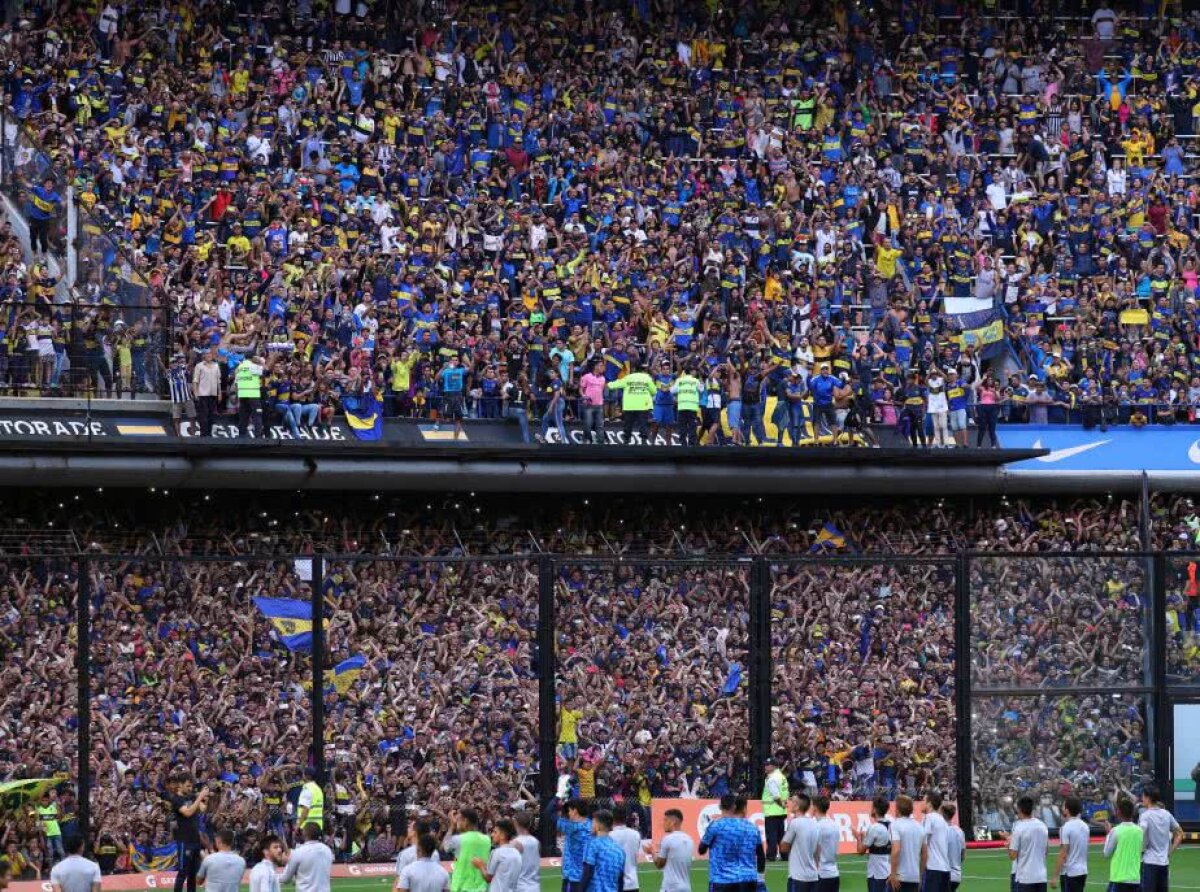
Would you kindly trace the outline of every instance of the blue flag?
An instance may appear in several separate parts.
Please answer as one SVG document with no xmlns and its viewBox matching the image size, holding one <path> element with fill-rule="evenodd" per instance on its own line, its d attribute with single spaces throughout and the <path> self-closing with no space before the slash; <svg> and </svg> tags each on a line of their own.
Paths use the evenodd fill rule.
<svg viewBox="0 0 1200 892">
<path fill-rule="evenodd" d="M 293 599 L 280 599 L 256 597 L 253 602 L 259 610 L 272 624 L 279 634 L 284 645 L 290 650 L 312 650 L 312 606 L 310 602 Z"/>
<path fill-rule="evenodd" d="M 382 408 L 373 388 L 368 388 L 360 395 L 347 395 L 342 397 L 342 405 L 346 415 L 346 422 L 359 441 L 377 441 L 382 438 L 383 420 Z"/>
<path fill-rule="evenodd" d="M 722 689 L 723 695 L 730 696 L 734 694 L 740 686 L 742 675 L 742 665 L 738 662 L 734 662 L 731 666 L 726 680 Z"/>
</svg>

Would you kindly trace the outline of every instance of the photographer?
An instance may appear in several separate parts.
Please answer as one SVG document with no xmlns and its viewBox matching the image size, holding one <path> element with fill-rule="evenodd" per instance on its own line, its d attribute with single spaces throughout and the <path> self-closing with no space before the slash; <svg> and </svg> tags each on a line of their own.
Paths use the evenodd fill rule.
<svg viewBox="0 0 1200 892">
<path fill-rule="evenodd" d="M 174 892 L 181 892 L 186 883 L 187 892 L 195 892 L 197 875 L 200 864 L 201 841 L 199 827 L 199 815 L 206 810 L 211 788 L 205 787 L 195 794 L 193 778 L 183 775 L 175 775 L 169 783 L 166 799 L 170 806 L 175 822 L 174 837 L 177 847 L 177 872 L 175 877 Z"/>
</svg>

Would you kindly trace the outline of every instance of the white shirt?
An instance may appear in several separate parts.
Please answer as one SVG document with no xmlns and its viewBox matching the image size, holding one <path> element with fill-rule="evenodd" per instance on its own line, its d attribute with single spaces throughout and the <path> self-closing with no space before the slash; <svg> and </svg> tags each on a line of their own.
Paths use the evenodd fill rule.
<svg viewBox="0 0 1200 892">
<path fill-rule="evenodd" d="M 1048 843 L 1048 829 L 1043 822 L 1035 818 L 1020 819 L 1014 824 L 1009 841 L 1009 850 L 1018 854 L 1014 863 L 1016 882 L 1023 884 L 1032 884 L 1045 883 L 1049 880 L 1046 862 L 1046 854 Z"/>
<path fill-rule="evenodd" d="M 868 879 L 887 879 L 890 875 L 890 849 L 891 845 L 890 824 L 883 822 L 877 822 L 870 825 L 862 839 L 862 844 L 868 849 L 867 872 Z M 887 848 L 887 853 L 874 853 L 869 850 L 873 848 Z"/>
<path fill-rule="evenodd" d="M 522 870 L 521 855 L 513 845 L 509 844 L 500 846 L 492 850 L 489 858 L 487 871 L 492 877 L 488 887 L 489 892 L 517 892 L 518 883 Z"/>
<path fill-rule="evenodd" d="M 249 892 L 280 892 L 280 885 L 279 878 L 274 865 L 266 860 L 262 860 L 251 870 L 249 881 Z"/>
<path fill-rule="evenodd" d="M 920 883 L 920 857 L 924 835 L 920 825 L 910 817 L 900 817 L 891 824 L 891 838 L 894 847 L 899 842 L 900 848 L 897 864 L 897 873 L 902 883 Z"/>
<path fill-rule="evenodd" d="M 1138 825 L 1144 832 L 1144 844 L 1143 863 L 1153 865 L 1165 866 L 1169 864 L 1169 852 L 1173 832 L 1180 826 L 1172 814 L 1162 808 L 1155 806 L 1144 810 L 1138 820 Z"/>
<path fill-rule="evenodd" d="M 101 872 L 98 863 L 85 858 L 80 855 L 70 855 L 60 861 L 52 868 L 50 876 L 51 882 L 61 888 L 62 892 L 89 892 L 101 884 Z"/>
<path fill-rule="evenodd" d="M 840 829 L 836 821 L 827 816 L 816 821 L 818 828 L 819 855 L 818 874 L 820 879 L 833 878 L 840 876 L 837 861 L 838 850 L 841 839 Z"/>
<path fill-rule="evenodd" d="M 415 844 L 406 847 L 398 854 L 396 862 L 396 872 L 398 878 L 404 868 L 418 860 L 417 848 Z M 440 863 L 440 855 L 436 850 L 429 860 L 436 864 Z"/>
<path fill-rule="evenodd" d="M 624 870 L 623 885 L 624 890 L 639 889 L 637 857 L 642 845 L 642 840 L 639 832 L 625 825 L 614 826 L 609 835 L 610 839 L 617 843 L 624 852 L 626 857 Z"/>
<path fill-rule="evenodd" d="M 1090 835 L 1088 825 L 1078 817 L 1073 817 L 1065 822 L 1060 831 L 1060 845 L 1067 847 L 1067 855 L 1062 867 L 1062 875 L 1072 877 L 1088 875 L 1088 851 Z"/>
<path fill-rule="evenodd" d="M 445 892 L 449 885 L 449 873 L 438 864 L 428 859 L 419 859 L 405 867 L 397 881 L 397 887 L 408 892 Z"/>
<path fill-rule="evenodd" d="M 658 857 L 664 861 L 661 892 L 691 892 L 692 888 L 690 875 L 694 846 L 692 838 L 682 831 L 674 831 L 665 835 L 659 844 Z"/>
<path fill-rule="evenodd" d="M 788 869 L 789 879 L 804 882 L 814 882 L 820 878 L 814 856 L 819 844 L 819 828 L 815 820 L 806 816 L 801 816 L 790 821 L 782 841 L 791 846 L 788 856 Z"/>
<path fill-rule="evenodd" d="M 330 892 L 330 872 L 334 857 L 329 847 L 320 841 L 311 841 L 303 844 L 293 850 L 281 880 L 282 885 L 295 880 L 296 892 Z"/>
<path fill-rule="evenodd" d="M 965 852 L 965 835 L 963 830 L 956 826 L 949 826 L 950 837 L 949 852 L 951 882 L 961 882 L 962 876 L 962 865 Z"/>
<path fill-rule="evenodd" d="M 540 844 L 536 837 L 523 834 L 515 838 L 521 847 L 522 866 L 517 886 L 517 892 L 540 892 Z"/>
<path fill-rule="evenodd" d="M 241 856 L 233 852 L 216 851 L 205 857 L 199 868 L 197 879 L 205 879 L 207 892 L 238 892 L 245 872 L 245 861 Z"/>
<path fill-rule="evenodd" d="M 949 847 L 950 843 L 950 829 L 948 824 L 939 812 L 934 811 L 926 816 L 922 827 L 928 848 L 927 870 L 942 872 L 948 872 L 951 868 Z"/>
</svg>

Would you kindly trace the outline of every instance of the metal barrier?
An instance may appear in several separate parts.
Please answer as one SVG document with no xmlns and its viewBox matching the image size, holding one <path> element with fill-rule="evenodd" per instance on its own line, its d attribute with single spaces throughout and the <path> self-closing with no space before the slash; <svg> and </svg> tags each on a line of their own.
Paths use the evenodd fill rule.
<svg viewBox="0 0 1200 892">
<path fill-rule="evenodd" d="M 165 830 L 155 790 L 180 768 L 216 785 L 211 811 L 235 822 L 285 824 L 286 802 L 311 766 L 335 797 L 368 776 L 371 801 L 400 799 L 436 810 L 469 800 L 491 811 L 544 807 L 558 793 L 558 772 L 569 772 L 582 794 L 638 801 L 653 783 L 668 795 L 758 794 L 767 756 L 783 761 L 797 785 L 852 799 L 920 793 L 936 785 L 958 799 L 963 827 L 984 837 L 1009 828 L 1014 797 L 1025 792 L 1054 804 L 1067 790 L 1083 797 L 1098 822 L 1117 792 L 1169 776 L 1169 706 L 1200 695 L 1200 627 L 1194 555 L 1160 554 L 976 554 L 905 558 L 716 556 L 698 560 L 604 558 L 591 554 L 462 558 L 291 556 L 232 560 L 86 554 L 7 558 L 0 565 L 0 632 L 5 636 L 6 722 L 36 744 L 39 764 L 13 764 L 11 744 L 0 743 L 10 777 L 63 776 L 72 830 L 155 836 Z M 265 790 L 263 802 L 238 796 L 239 784 Z"/>
</svg>

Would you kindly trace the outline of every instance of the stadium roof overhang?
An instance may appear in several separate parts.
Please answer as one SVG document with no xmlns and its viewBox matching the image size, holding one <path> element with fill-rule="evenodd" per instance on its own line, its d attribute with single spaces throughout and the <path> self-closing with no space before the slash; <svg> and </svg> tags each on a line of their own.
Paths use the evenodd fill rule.
<svg viewBox="0 0 1200 892">
<path fill-rule="evenodd" d="M 148 442 L 8 437 L 0 441 L 0 486 L 88 487 L 93 486 L 275 490 L 298 489 L 362 491 L 476 491 L 538 493 L 622 492 L 759 495 L 770 494 L 946 495 L 1015 492 L 1095 492 L 1133 490 L 1142 485 L 1141 474 L 1018 475 L 1004 472 L 1004 464 L 1045 455 L 1046 450 L 916 450 L 905 448 L 860 449 L 829 447 L 762 449 L 541 445 L 520 446 L 452 445 L 406 447 L 377 444 L 289 441 L 199 441 L 167 437 Z"/>
</svg>

